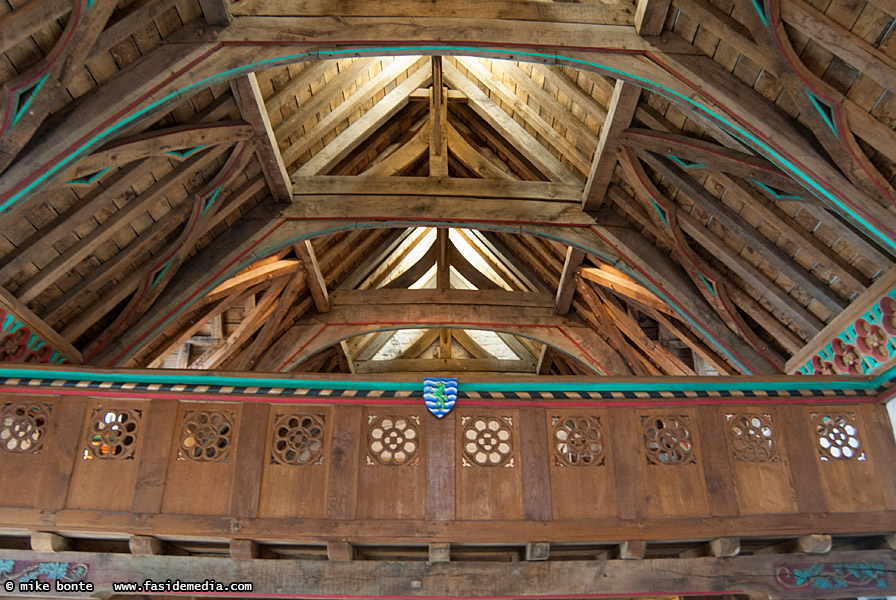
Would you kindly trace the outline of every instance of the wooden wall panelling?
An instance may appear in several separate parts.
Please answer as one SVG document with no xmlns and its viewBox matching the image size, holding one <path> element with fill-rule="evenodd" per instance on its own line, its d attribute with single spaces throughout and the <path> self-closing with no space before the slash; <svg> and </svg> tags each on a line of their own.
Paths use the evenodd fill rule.
<svg viewBox="0 0 896 600">
<path fill-rule="evenodd" d="M 632 483 L 632 495 L 637 494 L 637 478 L 631 478 L 625 466 L 620 466 L 617 474 L 616 461 L 620 461 L 619 453 L 631 450 L 637 455 L 637 445 L 630 449 L 615 446 L 616 437 L 609 412 L 629 411 L 625 409 L 614 410 L 565 408 L 560 410 L 548 409 L 545 415 L 551 496 L 554 519 L 617 518 L 616 477 L 622 476 Z M 560 444 L 568 443 L 571 447 L 561 454 Z M 621 518 L 634 518 L 638 511 L 632 511 Z M 586 450 L 582 450 L 582 440 L 591 442 Z M 575 437 L 573 443 L 566 442 L 571 431 Z M 592 432 L 596 428 L 600 434 L 599 438 Z M 626 432 L 620 431 L 617 437 L 624 437 Z M 593 444 L 596 440 L 599 444 L 600 452 Z"/>
<path fill-rule="evenodd" d="M 41 409 L 35 412 L 35 419 L 41 419 L 41 414 L 45 416 L 43 434 L 39 436 L 40 446 L 30 446 L 24 451 L 19 451 L 20 445 L 18 440 L 11 444 L 13 451 L 0 448 L 0 506 L 35 506 L 41 493 L 45 470 L 49 468 L 63 469 L 65 460 L 58 453 L 58 441 L 54 440 L 57 429 L 54 425 L 57 411 L 60 407 L 60 398 L 52 396 L 32 396 L 8 394 L 1 394 L 0 399 L 0 407 L 8 424 L 0 424 L 0 432 L 7 431 L 10 437 L 15 437 L 13 429 L 20 416 L 15 413 L 20 409 L 27 410 L 35 404 Z M 0 441 L 4 448 L 9 442 L 9 437 Z"/>
<path fill-rule="evenodd" d="M 777 412 L 781 420 L 784 445 L 787 449 L 792 483 L 800 513 L 822 513 L 828 510 L 820 478 L 815 436 L 808 423 L 807 408 L 800 406 L 788 405 L 779 407 Z"/>
<path fill-rule="evenodd" d="M 456 472 L 457 478 L 457 502 L 456 511 L 458 520 L 503 519 L 521 519 L 523 515 L 522 494 L 522 470 L 520 466 L 520 449 L 519 410 L 495 407 L 488 409 L 468 409 L 461 411 L 455 409 L 457 422 Z M 477 443 L 477 439 L 491 445 L 486 453 Z M 492 432 L 492 436 L 478 435 L 487 429 Z M 511 448 L 501 448 L 501 443 L 507 443 Z M 511 434 L 509 440 L 505 439 L 507 431 Z M 481 466 L 482 461 L 490 466 Z M 469 437 L 464 433 L 469 430 Z"/>
<path fill-rule="evenodd" d="M 180 407 L 169 463 L 166 486 L 163 499 L 163 513 L 222 515 L 229 514 L 231 503 L 231 493 L 239 441 L 238 431 L 242 421 L 241 404 L 182 403 Z M 196 460 L 188 457 L 188 452 L 197 451 L 197 444 L 201 449 L 202 460 Z M 195 424 L 194 431 L 187 433 L 184 428 L 189 424 Z M 220 446 L 223 436 L 228 438 L 227 444 Z"/>
<path fill-rule="evenodd" d="M 428 422 L 435 419 L 425 408 L 377 406 L 364 408 L 360 436 L 360 451 L 358 473 L 358 500 L 356 506 L 356 517 L 378 519 L 392 518 L 409 519 L 423 519 L 425 512 L 426 469 L 426 431 Z"/>
<path fill-rule="evenodd" d="M 730 406 L 714 408 L 720 419 L 716 427 L 725 438 L 726 456 L 733 480 L 737 505 L 741 514 L 791 513 L 799 511 L 793 484 L 791 480 L 790 465 L 784 425 L 775 407 L 766 406 Z M 749 431 L 743 431 L 742 419 L 749 419 L 749 426 L 754 427 L 763 438 L 763 444 L 750 444 L 747 440 L 751 435 Z M 732 434 L 732 427 L 738 427 L 739 436 Z M 703 427 L 704 438 L 707 432 Z M 756 427 L 755 419 L 760 421 Z M 759 438 L 753 437 L 754 442 Z"/>
<path fill-rule="evenodd" d="M 552 519 L 552 496 L 548 439 L 548 429 L 545 424 L 545 409 L 538 407 L 524 407 L 519 410 L 520 447 L 523 488 L 523 519 L 543 522 Z"/>
<path fill-rule="evenodd" d="M 80 441 L 75 454 L 74 468 L 66 502 L 66 508 L 83 509 L 103 509 L 113 511 L 126 511 L 131 507 L 145 440 L 144 428 L 150 402 L 144 401 L 90 398 L 88 402 L 85 422 L 81 429 Z M 101 436 L 102 440 L 92 440 L 94 435 Z"/>
<path fill-rule="evenodd" d="M 642 461 L 641 448 L 643 444 L 641 429 L 635 410 L 630 408 L 618 408 L 608 411 L 608 439 L 613 459 L 611 463 L 614 477 L 617 512 L 618 518 L 626 520 L 640 519 L 646 515 L 646 500 L 641 491 L 641 465 Z"/>
<path fill-rule="evenodd" d="M 231 497 L 231 515 L 242 518 L 258 517 L 263 472 L 266 435 L 269 420 L 270 404 L 257 402 L 244 404 L 242 408 L 242 421 L 238 427 L 238 436 L 241 440 L 235 455 L 236 465 Z"/>
<path fill-rule="evenodd" d="M 677 407 L 636 411 L 641 444 L 641 488 L 646 498 L 647 516 L 652 518 L 706 515 L 709 510 L 703 465 L 710 448 L 706 448 L 701 439 L 695 410 L 691 408 Z M 658 434 L 660 440 L 668 430 L 679 442 L 673 451 L 653 453 L 649 452 L 645 440 L 645 430 L 651 423 L 655 429 L 661 424 Z M 688 430 L 689 436 L 684 438 L 684 427 Z M 690 443 L 690 452 L 686 451 L 688 439 Z"/>
<path fill-rule="evenodd" d="M 327 510 L 328 472 L 333 459 L 332 432 L 334 427 L 331 407 L 307 406 L 273 405 L 270 412 L 263 458 L 263 469 L 259 517 L 324 518 Z M 296 442 L 289 442 L 292 435 L 298 436 Z M 283 443 L 275 449 L 277 442 Z"/>
<path fill-rule="evenodd" d="M 455 519 L 456 493 L 456 413 L 452 412 L 436 421 L 430 420 L 427 424 L 425 441 L 426 451 L 426 472 L 425 519 L 430 520 L 446 521 Z"/>
<path fill-rule="evenodd" d="M 695 408 L 698 427 L 701 433 L 701 453 L 705 477 L 707 497 L 709 506 L 709 514 L 716 516 L 730 516 L 738 514 L 738 507 L 725 436 L 726 435 L 725 416 L 718 407 L 710 406 L 700 406 Z"/>
<path fill-rule="evenodd" d="M 812 433 L 813 449 L 820 473 L 828 508 L 832 512 L 852 512 L 882 510 L 886 508 L 875 468 L 876 459 L 873 455 L 868 441 L 870 432 L 865 421 L 861 405 L 834 405 L 830 406 L 813 406 L 805 408 Z M 819 442 L 819 436 L 816 430 L 824 416 L 830 416 L 836 422 L 841 415 L 845 424 L 838 423 L 828 426 L 827 430 L 828 436 L 839 437 L 847 444 L 852 439 L 858 440 L 858 447 L 854 450 L 856 457 L 845 459 L 830 458 L 823 460 L 825 452 Z M 855 435 L 849 433 L 849 426 L 855 427 Z"/>
<path fill-rule="evenodd" d="M 134 513 L 157 513 L 161 512 L 169 461 L 172 453 L 172 446 L 179 413 L 179 402 L 171 399 L 153 399 L 144 413 L 142 426 L 144 439 L 140 454 L 136 459 L 139 464 L 131 508 Z"/>
<path fill-rule="evenodd" d="M 888 510 L 896 510 L 896 479 L 893 475 L 893 465 L 896 460 L 896 442 L 892 426 L 885 405 L 881 404 L 864 404 L 862 408 L 863 420 L 866 430 L 867 450 L 877 473 L 879 484 Z"/>
<path fill-rule="evenodd" d="M 358 462 L 361 433 L 362 408 L 358 406 L 335 406 L 333 410 L 333 423 L 332 427 L 330 461 L 328 468 L 326 516 L 330 518 L 347 520 L 353 518 L 355 511 L 355 503 L 357 499 L 357 480 Z"/>
<path fill-rule="evenodd" d="M 68 489 L 87 408 L 87 400 L 79 397 L 58 398 L 54 406 L 46 442 L 46 450 L 37 499 L 35 506 L 40 509 L 53 510 L 61 509 L 65 504 Z"/>
</svg>

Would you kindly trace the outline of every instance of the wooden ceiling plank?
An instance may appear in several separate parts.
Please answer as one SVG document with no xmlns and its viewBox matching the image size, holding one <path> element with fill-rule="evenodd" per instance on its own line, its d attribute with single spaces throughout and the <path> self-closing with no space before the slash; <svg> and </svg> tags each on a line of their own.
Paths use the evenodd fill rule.
<svg viewBox="0 0 896 600">
<path fill-rule="evenodd" d="M 777 69 L 774 60 L 765 53 L 761 49 L 754 41 L 748 29 L 734 18 L 707 0 L 672 0 L 672 7 L 682 11 L 710 32 L 763 68 L 777 76 Z"/>
<path fill-rule="evenodd" d="M 607 116 L 601 129 L 597 149 L 594 155 L 582 196 L 582 211 L 596 212 L 603 204 L 616 164 L 617 146 L 621 133 L 630 127 L 641 93 L 641 88 L 617 79 L 610 102 Z"/>
<path fill-rule="evenodd" d="M 542 292 L 548 292 L 549 289 L 533 271 L 509 249 L 497 235 L 491 232 L 482 232 L 471 230 L 473 237 L 481 243 L 485 253 L 481 255 L 497 273 L 501 274 L 505 281 L 515 280 L 520 289 Z"/>
<path fill-rule="evenodd" d="M 576 271 L 582 264 L 585 257 L 585 253 L 569 245 L 567 249 L 560 279 L 555 296 L 555 301 L 554 306 L 556 314 L 565 314 L 569 311 L 576 288 L 575 277 Z"/>
<path fill-rule="evenodd" d="M 537 82 L 522 68 L 512 61 L 498 61 L 491 61 L 492 69 L 511 79 L 518 87 L 517 95 L 520 96 L 519 92 L 520 88 L 542 108 L 542 114 L 548 114 L 555 122 L 559 122 L 566 130 L 566 137 L 580 150 L 584 157 L 591 156 L 597 147 L 597 136 L 588 129 L 587 125 L 576 116 L 562 103 Z"/>
<path fill-rule="evenodd" d="M 64 0 L 32 0 L 26 4 L 17 8 L 11 12 L 3 15 L 3 21 L 0 27 L 0 55 L 37 32 L 48 23 L 61 18 L 71 11 L 72 7 L 71 3 Z"/>
<path fill-rule="evenodd" d="M 285 105 L 296 101 L 296 97 L 306 90 L 315 82 L 323 78 L 328 70 L 332 68 L 333 61 L 327 60 L 321 60 L 308 63 L 304 63 L 304 67 L 300 72 L 293 76 L 278 89 L 274 93 L 271 97 L 267 99 L 265 104 L 270 116 L 280 111 Z M 314 99 L 313 95 L 308 101 L 299 106 L 297 110 L 300 111 Z M 337 62 L 337 64 L 351 64 L 346 60 Z M 278 129 L 275 126 L 275 135 L 279 142 Z"/>
<path fill-rule="evenodd" d="M 891 92 L 896 94 L 896 60 L 870 44 L 841 25 L 836 21 L 801 0 L 789 0 L 781 4 L 782 17 L 783 21 L 809 37 L 814 41 Z"/>
<path fill-rule="evenodd" d="M 679 210 L 676 215 L 682 230 L 729 268 L 734 273 L 768 299 L 802 330 L 806 332 L 808 340 L 825 326 L 820 320 L 810 313 L 791 296 L 749 263 L 702 224 L 685 212 Z M 767 318 L 775 318 L 768 314 Z"/>
<path fill-rule="evenodd" d="M 460 72 L 458 68 L 446 61 L 443 65 L 443 74 L 448 84 L 462 92 L 470 99 L 469 104 L 477 114 L 515 146 L 534 166 L 551 180 L 569 184 L 578 184 L 578 179 L 564 165 L 493 100 L 486 95 L 478 86 Z"/>
<path fill-rule="evenodd" d="M 417 281 L 437 263 L 439 255 L 439 251 L 438 244 L 433 243 L 430 247 L 419 260 L 385 285 L 380 289 L 406 289 Z"/>
<path fill-rule="evenodd" d="M 405 259 L 431 230 L 431 228 L 409 228 L 406 240 L 399 245 L 394 253 L 384 255 L 382 262 L 379 266 L 375 267 L 371 274 L 363 281 L 363 285 L 351 286 L 366 289 L 377 289 L 386 278 L 393 274 L 398 265 Z"/>
<path fill-rule="evenodd" d="M 546 65 L 532 62 L 529 66 L 535 71 L 539 72 L 545 79 L 547 83 L 557 87 L 559 91 L 571 99 L 573 103 L 581 107 L 585 113 L 596 120 L 601 126 L 607 115 L 607 108 L 566 74 L 561 67 L 554 65 Z"/>
<path fill-rule="evenodd" d="M 330 308 L 327 287 L 313 247 L 310 240 L 297 243 L 294 247 L 296 254 L 302 262 L 307 275 L 306 280 L 306 284 L 311 294 L 318 312 L 328 312 Z"/>
<path fill-rule="evenodd" d="M 205 302 L 211 302 L 232 295 L 234 290 L 245 289 L 298 270 L 302 267 L 301 261 L 290 259 L 276 261 L 246 270 L 230 278 L 204 296 Z"/>
<path fill-rule="evenodd" d="M 505 85 L 499 76 L 494 73 L 477 58 L 456 57 L 456 61 L 469 71 L 470 75 L 491 91 L 492 95 L 496 97 L 506 106 L 522 117 L 526 124 L 539 134 L 566 159 L 581 172 L 585 173 L 589 166 L 588 159 L 575 144 L 563 136 L 534 109 L 527 104 L 520 96 Z M 498 64 L 492 60 L 488 64 Z"/>
<path fill-rule="evenodd" d="M 355 268 L 356 264 L 360 262 L 380 245 L 383 240 L 389 236 L 388 231 L 380 229 L 381 230 L 364 231 L 360 241 L 352 249 L 328 270 L 326 277 L 327 284 L 331 288 L 340 284 L 345 276 L 346 276 Z"/>
<path fill-rule="evenodd" d="M 375 65 L 381 59 L 371 58 L 363 58 L 349 64 L 339 63 L 339 73 L 329 81 L 324 84 L 304 102 L 299 105 L 297 110 L 277 124 L 275 131 L 276 139 L 280 142 L 292 135 L 302 126 L 322 111 L 326 110 L 343 95 L 348 88 Z M 309 86 L 323 79 L 326 72 L 334 67 L 331 61 L 319 61 L 308 67 L 309 73 L 303 77 L 304 71 L 297 76 L 295 85 L 289 86 L 291 99 L 295 99 L 300 89 Z M 370 85 L 368 80 L 364 85 Z"/>
<path fill-rule="evenodd" d="M 41 264 L 41 255 L 56 255 L 55 244 L 72 235 L 73 230 L 81 226 L 103 208 L 112 203 L 116 197 L 124 197 L 130 189 L 134 176 L 143 169 L 160 164 L 157 160 L 150 163 L 139 162 L 124 167 L 115 173 L 100 186 L 83 197 L 57 218 L 20 244 L 0 260 L 0 281 L 6 281 L 17 278 L 30 263 Z"/>
<path fill-rule="evenodd" d="M 138 28 L 143 27 L 167 11 L 175 4 L 176 0 L 138 0 L 129 4 L 125 8 L 114 15 L 107 23 L 105 28 L 90 51 L 88 58 L 88 62 L 110 49 L 121 41 L 135 32 Z"/>
<path fill-rule="evenodd" d="M 58 278 L 71 270 L 101 244 L 112 237 L 120 228 L 129 226 L 130 222 L 152 206 L 172 190 L 182 186 L 184 178 L 210 164 L 228 149 L 222 145 L 209 150 L 191 161 L 179 165 L 141 194 L 128 202 L 125 206 L 63 253 L 25 283 L 16 292 L 16 296 L 25 303 L 30 302 Z"/>
<path fill-rule="evenodd" d="M 213 26 L 228 26 L 233 20 L 230 0 L 198 0 L 206 23 Z"/>
<path fill-rule="evenodd" d="M 293 178 L 299 178 L 304 176 L 324 174 L 355 149 L 370 134 L 378 129 L 407 104 L 409 95 L 419 87 L 428 83 L 432 75 L 428 68 L 421 67 L 390 91 L 386 95 L 361 117 L 340 133 L 328 144 L 295 172 Z M 385 69 L 382 74 L 391 70 Z"/>
<path fill-rule="evenodd" d="M 637 0 L 635 16 L 635 27 L 638 34 L 643 35 L 654 36 L 659 35 L 662 31 L 670 5 L 671 0 Z"/>
<path fill-rule="evenodd" d="M 409 69 L 421 70 L 417 63 L 423 62 L 412 57 L 398 57 L 370 79 L 357 87 L 353 93 L 314 125 L 305 131 L 304 135 L 293 143 L 283 151 L 284 163 L 291 166 L 307 151 L 338 125 L 344 121 L 390 83 L 401 73 Z M 334 89 L 331 93 L 340 94 L 344 92 L 343 88 Z M 306 171 L 305 175 L 318 173 L 310 173 Z M 324 86 L 326 91 L 330 86 Z"/>
<path fill-rule="evenodd" d="M 679 190 L 727 228 L 740 237 L 767 260 L 774 259 L 774 264 L 778 269 L 829 310 L 836 314 L 846 306 L 846 302 L 834 292 L 792 259 L 789 255 L 743 219 L 721 201 L 712 196 L 703 186 L 681 171 L 667 159 L 649 153 L 643 155 L 646 161 L 679 188 Z"/>
<path fill-rule="evenodd" d="M 647 308 L 647 314 L 670 331 L 689 347 L 695 354 L 699 356 L 710 365 L 721 375 L 737 375 L 738 371 L 728 364 L 729 363 L 719 356 L 698 336 L 693 333 L 686 325 L 675 319 L 671 319 L 655 310 Z"/>
<path fill-rule="evenodd" d="M 734 303 L 746 314 L 759 324 L 778 344 L 788 352 L 793 353 L 797 351 L 805 345 L 805 341 L 785 325 L 757 301 L 741 289 L 733 287 L 728 290 L 729 295 Z"/>
<path fill-rule="evenodd" d="M 256 141 L 255 150 L 270 191 L 276 202 L 292 203 L 292 185 L 277 144 L 262 94 L 255 73 L 250 73 L 231 80 L 231 89 L 242 116 L 253 128 Z M 229 3 L 228 0 L 220 0 Z"/>
</svg>

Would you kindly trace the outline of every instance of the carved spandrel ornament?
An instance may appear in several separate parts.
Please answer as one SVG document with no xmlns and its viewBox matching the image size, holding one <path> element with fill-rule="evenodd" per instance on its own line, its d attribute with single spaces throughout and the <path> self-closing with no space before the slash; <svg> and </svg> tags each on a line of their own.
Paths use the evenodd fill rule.
<svg viewBox="0 0 896 600">
<path fill-rule="evenodd" d="M 747 413 L 726 414 L 728 434 L 735 459 L 739 461 L 759 463 L 766 462 L 780 462 L 776 432 L 773 426 L 773 420 L 771 414 Z"/>
<path fill-rule="evenodd" d="M 276 414 L 272 437 L 271 455 L 270 464 L 297 465 L 323 465 L 325 416 L 321 415 L 301 414 Z"/>
<path fill-rule="evenodd" d="M 600 416 L 573 416 L 559 417 L 555 416 L 550 419 L 553 428 L 551 442 L 554 458 L 554 463 L 559 466 L 601 466 L 605 464 L 604 447 L 604 441 Z"/>
<path fill-rule="evenodd" d="M 672 465 L 691 464 L 696 462 L 690 426 L 689 417 L 682 415 L 662 415 L 660 416 L 642 416 L 642 430 L 648 463 L 652 465 Z"/>
</svg>

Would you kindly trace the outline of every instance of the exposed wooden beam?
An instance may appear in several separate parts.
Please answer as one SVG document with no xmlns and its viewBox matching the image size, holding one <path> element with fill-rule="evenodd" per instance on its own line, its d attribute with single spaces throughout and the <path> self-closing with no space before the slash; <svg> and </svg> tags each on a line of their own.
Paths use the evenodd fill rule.
<svg viewBox="0 0 896 600">
<path fill-rule="evenodd" d="M 448 83 L 465 94 L 470 100 L 470 106 L 492 127 L 513 143 L 534 166 L 551 180 L 569 184 L 577 184 L 578 180 L 567 168 L 506 112 L 474 83 L 460 72 L 455 66 L 446 61 L 443 65 L 443 76 Z"/>
<path fill-rule="evenodd" d="M 314 301 L 317 312 L 329 312 L 330 306 L 326 284 L 317 259 L 314 249 L 310 240 L 306 240 L 296 244 L 294 247 L 296 254 L 302 261 L 307 274 L 306 283 Z"/>
<path fill-rule="evenodd" d="M 606 119 L 603 124 L 582 197 L 582 210 L 592 212 L 598 210 L 603 203 L 615 168 L 619 137 L 630 125 L 640 97 L 641 89 L 635 85 L 617 79 L 611 98 Z M 640 0 L 644 3 L 648 0 Z"/>
<path fill-rule="evenodd" d="M 582 263 L 585 257 L 585 253 L 578 249 L 570 246 L 567 249 L 560 279 L 555 297 L 555 314 L 566 314 L 569 310 L 575 290 L 575 277 L 576 271 Z"/>
<path fill-rule="evenodd" d="M 443 87 L 442 66 L 442 56 L 432 56 L 431 60 L 432 66 L 432 93 L 430 99 L 430 131 L 429 156 L 429 177 L 448 177 L 447 122 L 447 98 Z"/>
<path fill-rule="evenodd" d="M 428 127 L 429 119 L 425 117 L 421 122 L 416 134 L 404 143 L 396 148 L 387 156 L 382 159 L 378 156 L 360 175 L 366 178 L 371 177 L 389 177 L 403 172 L 424 156 L 430 148 L 430 132 Z"/>
<path fill-rule="evenodd" d="M 436 273 L 437 282 L 436 287 L 440 290 L 447 290 L 450 286 L 449 282 L 450 264 L 449 241 L 448 236 L 449 230 L 446 228 L 438 228 L 437 234 L 436 244 L 438 248 L 437 268 Z"/>
<path fill-rule="evenodd" d="M 254 365 L 260 353 L 267 349 L 273 339 L 288 311 L 292 308 L 295 301 L 304 286 L 306 279 L 306 272 L 302 269 L 296 269 L 282 293 L 273 312 L 266 321 L 247 351 L 243 353 L 235 368 L 239 370 L 250 370 Z"/>
<path fill-rule="evenodd" d="M 209 25 L 226 26 L 232 22 L 233 18 L 230 0 L 199 0 L 200 6 L 202 10 L 204 18 Z"/>
<path fill-rule="evenodd" d="M 382 99 L 338 135 L 319 152 L 297 170 L 293 177 L 298 178 L 305 176 L 324 174 L 357 147 L 367 136 L 385 123 L 402 108 L 407 104 L 410 94 L 419 87 L 428 83 L 432 76 L 430 70 L 425 67 L 421 67 L 385 95 Z M 389 82 L 388 76 L 393 78 L 410 66 L 405 60 L 399 59 L 388 67 L 353 94 L 352 98 L 358 97 L 359 104 L 368 100 L 368 96 L 357 97 L 366 86 L 372 88 L 365 93 L 370 94 L 378 87 L 385 87 Z M 334 126 L 341 119 L 331 119 L 331 115 L 338 114 L 349 115 L 352 111 L 345 110 L 344 105 L 354 106 L 354 102 L 346 101 L 318 123 L 331 120 Z M 298 158 L 293 145 L 283 154 Z M 294 158 L 286 158 L 285 162 L 292 163 Z M 312 137 L 310 131 L 303 139 Z M 374 80 L 378 83 L 370 85 Z"/>
<path fill-rule="evenodd" d="M 404 195 L 409 194 L 423 196 L 463 196 L 483 198 L 509 198 L 572 203 L 580 202 L 582 190 L 581 184 L 570 184 L 536 181 L 504 181 L 448 178 L 450 179 L 439 179 L 424 177 L 369 177 L 359 178 L 351 176 L 316 176 L 302 178 L 302 185 L 294 190 L 295 196 L 318 195 Z"/>
<path fill-rule="evenodd" d="M 635 16 L 635 28 L 639 35 L 652 36 L 658 35 L 662 32 L 671 0 L 637 0 Z"/>
<path fill-rule="evenodd" d="M 602 286 L 626 298 L 671 315 L 675 312 L 664 302 L 641 285 L 625 277 L 602 268 L 585 267 L 578 270 L 581 276 Z"/>
<path fill-rule="evenodd" d="M 466 167 L 484 179 L 496 179 L 515 180 L 515 178 L 503 170 L 490 159 L 469 143 L 453 124 L 449 123 L 447 128 L 448 148 L 451 154 Z"/>
<path fill-rule="evenodd" d="M 3 23 L 0 27 L 0 54 L 4 53 L 9 49 L 29 37 L 50 22 L 62 17 L 67 13 L 71 12 L 72 5 L 64 0 L 32 0 L 21 6 L 19 6 L 9 14 L 3 15 Z"/>
<path fill-rule="evenodd" d="M 255 133 L 256 151 L 266 180 L 272 195 L 277 202 L 292 203 L 292 185 L 285 167 L 270 121 L 263 97 L 255 73 L 250 73 L 231 80 L 231 88 L 242 116 L 252 127 Z M 219 0 L 228 4 L 230 0 Z"/>
</svg>

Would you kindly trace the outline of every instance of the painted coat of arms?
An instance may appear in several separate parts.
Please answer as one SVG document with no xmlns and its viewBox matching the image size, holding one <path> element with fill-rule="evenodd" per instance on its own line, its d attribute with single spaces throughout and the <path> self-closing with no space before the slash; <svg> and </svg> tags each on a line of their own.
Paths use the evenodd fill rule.
<svg viewBox="0 0 896 600">
<path fill-rule="evenodd" d="M 456 402 L 457 396 L 457 378 L 425 378 L 424 383 L 423 396 L 427 407 L 437 418 L 441 418 L 450 412 Z"/>
</svg>

